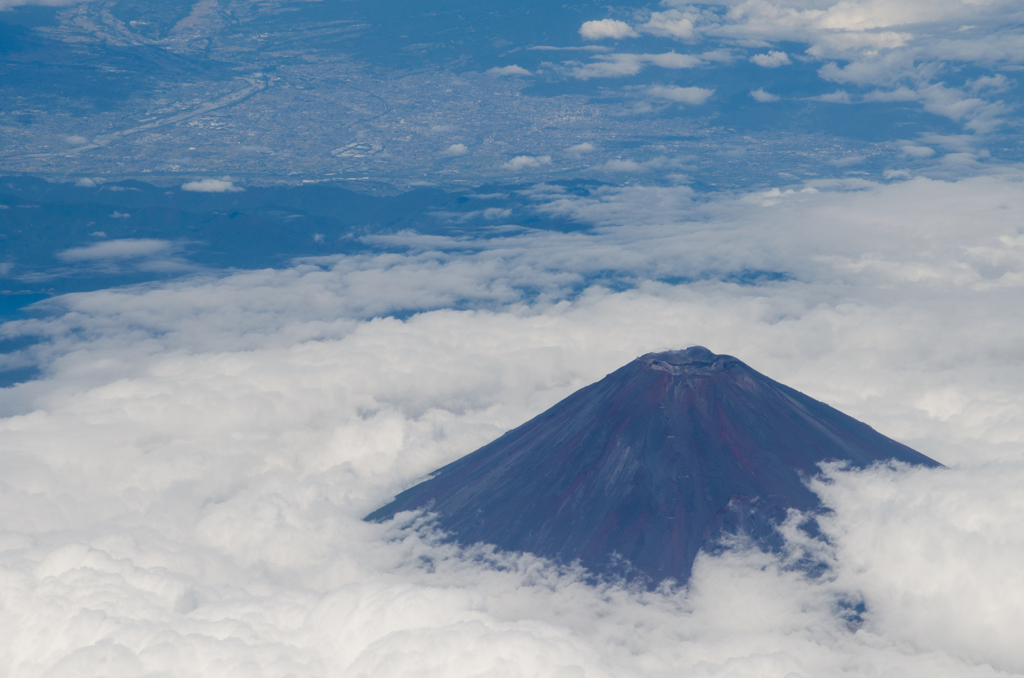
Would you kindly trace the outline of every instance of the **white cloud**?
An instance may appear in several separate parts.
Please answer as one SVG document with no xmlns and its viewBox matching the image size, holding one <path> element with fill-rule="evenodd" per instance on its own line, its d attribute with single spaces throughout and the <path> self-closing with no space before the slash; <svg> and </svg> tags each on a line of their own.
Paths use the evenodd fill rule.
<svg viewBox="0 0 1024 678">
<path fill-rule="evenodd" d="M 837 167 L 847 167 L 863 163 L 866 159 L 865 156 L 853 154 L 829 160 L 827 164 Z"/>
<path fill-rule="evenodd" d="M 566 149 L 566 152 L 575 155 L 581 155 L 593 152 L 597 149 L 591 142 L 582 142 Z"/>
<path fill-rule="evenodd" d="M 79 187 L 92 188 L 96 187 L 97 183 L 92 179 L 85 177 L 76 180 L 75 185 Z"/>
<path fill-rule="evenodd" d="M 932 474 L 902 474 L 883 469 L 838 479 L 832 486 L 819 485 L 817 489 L 833 507 L 862 510 L 863 521 L 841 520 L 825 528 L 842 534 L 837 556 L 849 563 L 837 583 L 862 591 L 866 605 L 877 611 L 872 630 L 922 651 L 942 652 L 972 664 L 982 657 L 996 669 L 1017 674 L 1024 666 L 1024 651 L 1009 642 L 1008 624 L 1016 626 L 1019 605 L 1024 602 L 1024 581 L 1019 570 L 1007 568 L 1007 558 L 1024 544 L 1024 531 L 1013 523 L 1023 508 L 1012 487 L 1019 472 L 1019 462 L 993 467 Z M 974 541 L 979 546 L 956 554 L 950 552 Z M 947 622 L 936 625 L 925 620 L 939 615 Z M 1007 536 L 1005 541 L 993 538 L 1002 531 Z"/>
<path fill-rule="evenodd" d="M 919 136 L 919 140 L 926 144 L 940 147 L 948 151 L 961 152 L 974 152 L 978 150 L 978 145 L 983 139 L 977 135 L 963 134 L 958 134 L 946 135 L 931 133 L 924 133 Z M 911 143 L 909 142 L 899 142 L 902 143 Z"/>
<path fill-rule="evenodd" d="M 913 157 L 922 158 L 930 157 L 935 154 L 935 150 L 931 147 L 915 144 L 911 142 L 905 142 L 900 145 L 900 149 L 903 154 Z"/>
<path fill-rule="evenodd" d="M 494 67 L 487 70 L 486 74 L 494 76 L 527 76 L 532 75 L 531 72 L 526 69 L 514 64 L 502 67 Z"/>
<path fill-rule="evenodd" d="M 483 210 L 482 216 L 488 220 L 506 219 L 511 215 L 512 211 L 506 208 L 491 207 Z"/>
<path fill-rule="evenodd" d="M 603 164 L 600 168 L 608 172 L 631 173 L 646 173 L 654 170 L 679 169 L 683 164 L 681 160 L 660 156 L 646 161 L 640 162 L 630 159 L 612 159 Z"/>
<path fill-rule="evenodd" d="M 67 144 L 75 146 L 79 146 L 88 143 L 88 138 L 78 135 L 65 136 L 64 140 Z"/>
<path fill-rule="evenodd" d="M 536 676 L 799 675 L 988 677 L 1022 672 L 1024 501 L 1017 490 L 1024 481 L 1024 322 L 1011 312 L 1024 284 L 1021 173 L 1004 167 L 1003 173 L 947 181 L 918 177 L 899 182 L 824 181 L 743 195 L 696 195 L 687 187 L 597 187 L 584 196 L 548 187 L 529 192 L 535 209 L 591 227 L 571 234 L 534 230 L 486 241 L 399 234 L 377 241 L 409 246 L 396 252 L 308 259 L 281 270 L 246 271 L 74 295 L 50 301 L 50 315 L 3 325 L 4 337 L 39 336 L 47 340 L 21 351 L 43 366 L 44 378 L 0 391 L 0 517 L 1 663 L 20 675 L 313 675 Z M 819 398 L 953 466 L 935 473 L 882 469 L 832 475 L 815 487 L 834 512 L 820 520 L 829 546 L 786 530 L 791 550 L 778 558 L 746 550 L 700 559 L 688 590 L 647 593 L 587 585 L 534 559 L 460 550 L 404 530 L 365 524 L 359 519 L 419 477 L 492 439 L 642 352 L 696 343 L 739 356 L 758 370 Z M 810 579 L 789 566 L 803 553 L 830 566 Z M 733 277 L 754 271 L 784 272 L 788 278 L 751 286 Z M 843 616 L 861 601 L 867 609 L 857 623 Z M 381 316 L 401 310 L 423 310 L 404 321 Z M 594 283 L 616 273 L 627 286 Z"/>
<path fill-rule="evenodd" d="M 567 46 L 557 47 L 549 45 L 537 45 L 526 48 L 529 51 L 576 51 L 599 52 L 609 51 L 612 48 L 605 46 L 594 45 L 574 46 Z"/>
<path fill-rule="evenodd" d="M 449 146 L 441 153 L 443 156 L 452 157 L 456 157 L 465 155 L 469 153 L 469 149 L 465 144 L 457 143 Z"/>
<path fill-rule="evenodd" d="M 208 178 L 202 180 L 187 182 L 181 186 L 181 190 L 192 192 L 214 193 L 235 192 L 240 192 L 245 189 L 235 186 L 232 181 L 225 179 L 212 179 Z"/>
<path fill-rule="evenodd" d="M 956 17 L 977 17 L 979 11 L 983 12 L 1012 7 L 1012 3 L 996 0 L 982 0 L 978 2 L 959 0 L 941 0 L 937 1 L 913 0 L 906 2 L 867 0 L 861 0 L 857 2 L 839 2 L 832 5 L 817 18 L 821 26 L 829 29 L 852 30 L 866 30 L 941 21 L 946 22 Z"/>
<path fill-rule="evenodd" d="M 79 4 L 88 0 L 0 0 L 0 11 L 6 11 L 16 7 L 27 6 L 66 6 L 74 4 Z"/>
<path fill-rule="evenodd" d="M 868 52 L 841 67 L 835 62 L 830 62 L 818 69 L 819 76 L 828 81 L 843 84 L 852 84 L 862 86 L 897 87 L 905 80 L 925 81 L 933 75 L 934 65 L 916 64 L 914 54 L 903 51 L 892 51 L 881 54 Z"/>
<path fill-rule="evenodd" d="M 661 4 L 676 8 L 652 14 L 651 26 L 667 23 L 669 14 L 680 22 L 680 35 L 688 39 L 718 39 L 745 46 L 767 47 L 769 51 L 750 57 L 752 62 L 769 68 L 791 63 L 790 55 L 770 47 L 784 41 L 805 44 L 801 58 L 825 61 L 818 73 L 823 79 L 837 83 L 879 88 L 879 92 L 919 92 L 918 102 L 925 110 L 950 118 L 973 132 L 988 133 L 1002 126 L 1010 107 L 996 99 L 1011 80 L 993 68 L 1017 68 L 1024 60 L 1024 34 L 1019 27 L 1024 14 L 1015 0 L 984 0 L 976 3 L 965 0 L 829 0 L 809 2 L 802 0 L 728 0 L 700 8 L 675 0 Z M 944 74 L 968 64 L 983 72 L 960 87 L 950 87 L 944 80 Z M 915 100 L 879 97 L 865 97 L 866 102 Z M 672 38 L 667 29 L 655 34 Z M 645 32 L 647 24 L 640 24 L 637 29 Z"/>
<path fill-rule="evenodd" d="M 647 89 L 647 93 L 653 97 L 691 105 L 699 105 L 704 103 L 714 94 L 715 90 L 696 87 L 662 86 L 653 86 Z"/>
<path fill-rule="evenodd" d="M 779 101 L 780 97 L 765 91 L 763 88 L 759 88 L 750 92 L 749 95 L 757 101 L 763 103 Z"/>
<path fill-rule="evenodd" d="M 502 165 L 503 169 L 514 171 L 518 171 L 529 168 L 538 168 L 542 166 L 551 164 L 551 159 L 550 155 L 533 156 L 521 155 L 513 158 Z"/>
<path fill-rule="evenodd" d="M 637 54 L 623 53 L 601 54 L 593 56 L 591 63 L 568 62 L 574 66 L 569 73 L 574 77 L 584 80 L 593 78 L 616 77 L 624 77 L 638 74 L 649 64 L 664 68 L 673 69 L 693 68 L 703 65 L 709 61 L 721 61 L 730 59 L 728 53 L 718 52 L 705 53 L 700 55 L 682 54 L 671 51 L 666 53 L 656 54 Z"/>
<path fill-rule="evenodd" d="M 983 91 L 989 90 L 997 92 L 1007 91 L 1011 86 L 1011 82 L 1004 74 L 998 73 L 993 76 L 983 76 L 973 80 L 968 80 L 966 89 L 976 94 Z"/>
<path fill-rule="evenodd" d="M 617 40 L 629 37 L 638 37 L 638 34 L 626 23 L 622 21 L 610 19 L 585 21 L 579 29 L 579 34 L 584 38 L 588 40 L 597 40 L 610 38 Z"/>
<path fill-rule="evenodd" d="M 701 65 L 704 61 L 700 56 L 685 54 L 678 54 L 673 51 L 668 53 L 658 54 L 650 54 L 640 55 L 646 62 L 664 68 L 674 69 L 691 68 Z"/>
<path fill-rule="evenodd" d="M 872 102 L 917 101 L 920 97 L 918 93 L 906 87 L 901 87 L 894 90 L 882 91 L 884 90 L 875 90 L 864 95 L 863 101 Z"/>
<path fill-rule="evenodd" d="M 948 87 L 941 83 L 936 83 L 918 89 L 924 110 L 963 123 L 966 128 L 981 133 L 992 132 L 1003 124 L 1003 116 L 1011 111 L 1002 101 L 990 102 L 978 97 L 967 96 L 960 90 Z"/>
<path fill-rule="evenodd" d="M 943 83 L 925 84 L 926 78 L 920 78 L 920 82 L 913 90 L 905 85 L 886 90 L 877 89 L 864 95 L 863 102 L 919 101 L 926 111 L 963 123 L 966 128 L 981 133 L 992 132 L 1004 123 L 1004 117 L 1011 109 L 1001 101 L 988 101 L 978 95 L 980 91 L 987 91 L 1005 83 L 993 77 L 990 81 L 983 78 L 969 82 L 965 90 L 949 87 Z M 885 72 L 885 64 L 880 62 L 861 64 L 859 69 L 852 64 L 841 69 L 830 63 L 821 69 L 821 74 L 829 80 L 859 84 L 891 83 L 892 78 L 888 76 L 878 77 L 879 72 Z"/>
<path fill-rule="evenodd" d="M 979 31 L 977 35 L 969 39 L 963 39 L 958 36 L 950 36 L 934 40 L 922 50 L 924 56 L 941 61 L 952 61 L 971 62 L 985 66 L 997 64 L 1001 66 L 1012 66 L 1020 63 L 1024 54 L 1024 33 L 1008 29 L 1007 25 L 1001 21 L 994 22 L 984 31 Z"/>
<path fill-rule="evenodd" d="M 640 55 L 628 54 L 612 54 L 595 57 L 596 61 L 590 63 L 579 65 L 571 70 L 571 75 L 578 79 L 585 80 L 593 78 L 622 77 L 635 75 L 642 71 L 646 62 Z"/>
<path fill-rule="evenodd" d="M 828 103 L 834 103 L 847 104 L 851 103 L 851 99 L 849 93 L 842 90 L 832 92 L 817 96 L 811 99 Z"/>
<path fill-rule="evenodd" d="M 829 33 L 836 35 L 861 35 L 868 38 L 894 33 L 878 29 L 913 29 L 915 24 L 935 23 L 948 26 L 947 30 L 956 31 L 952 22 L 959 18 L 999 17 L 1011 14 L 1015 8 L 1012 0 L 969 2 L 958 0 L 867 0 L 808 2 L 800 0 L 764 1 L 744 0 L 736 2 L 723 2 L 728 8 L 727 13 L 717 21 L 711 20 L 705 30 L 711 34 L 762 38 L 771 40 L 820 38 Z"/>
<path fill-rule="evenodd" d="M 652 12 L 648 21 L 638 27 L 640 31 L 662 37 L 668 37 L 683 40 L 693 38 L 695 33 L 693 20 L 695 15 L 681 12 L 674 8 L 664 12 Z"/>
<path fill-rule="evenodd" d="M 764 54 L 758 54 L 751 57 L 750 61 L 756 65 L 768 68 L 775 68 L 784 65 L 790 64 L 791 62 L 788 56 L 785 52 L 772 50 Z"/>
<path fill-rule="evenodd" d="M 57 256 L 64 261 L 87 261 L 119 259 L 129 259 L 153 256 L 168 252 L 172 246 L 169 241 L 153 239 L 119 239 L 61 251 Z"/>
</svg>

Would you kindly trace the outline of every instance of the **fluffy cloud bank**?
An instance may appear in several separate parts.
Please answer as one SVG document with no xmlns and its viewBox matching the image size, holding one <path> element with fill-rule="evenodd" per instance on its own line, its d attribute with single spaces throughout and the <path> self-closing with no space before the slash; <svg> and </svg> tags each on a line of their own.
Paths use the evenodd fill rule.
<svg viewBox="0 0 1024 678">
<path fill-rule="evenodd" d="M 541 184 L 522 195 L 536 215 L 555 214 L 588 227 L 568 234 L 534 230 L 486 239 L 403 234 L 370 240 L 388 253 L 304 260 L 286 269 L 190 278 L 162 285 L 73 295 L 50 302 L 52 315 L 3 325 L 2 334 L 46 339 L 24 352 L 44 368 L 44 378 L 0 391 L 0 554 L 0 661 L 15 678 L 56 675 L 473 676 L 759 676 L 870 675 L 993 676 L 1024 672 L 1024 657 L 1013 631 L 1024 625 L 1020 560 L 1024 555 L 1022 420 L 1024 323 L 1009 313 L 1024 281 L 1021 174 L 1010 172 L 953 181 L 918 178 L 896 183 L 828 182 L 708 198 L 682 187 L 607 187 L 576 193 Z M 424 474 L 497 436 L 642 352 L 692 344 L 736 355 L 761 371 L 842 409 L 951 466 L 948 470 L 877 469 L 863 474 L 833 470 L 814 486 L 834 512 L 821 521 L 829 546 L 788 529 L 789 551 L 773 556 L 742 550 L 700 560 L 689 588 L 649 593 L 583 585 L 574 572 L 523 556 L 453 548 L 401 525 L 367 525 L 359 519 Z M 828 564 L 825 574 L 810 579 L 792 564 L 807 558 Z"/>
</svg>

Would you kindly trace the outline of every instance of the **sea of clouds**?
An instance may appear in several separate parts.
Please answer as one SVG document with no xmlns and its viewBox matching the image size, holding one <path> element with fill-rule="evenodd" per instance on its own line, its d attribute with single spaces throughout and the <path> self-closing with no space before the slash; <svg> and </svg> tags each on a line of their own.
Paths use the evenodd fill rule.
<svg viewBox="0 0 1024 678">
<path fill-rule="evenodd" d="M 580 676 L 992 676 L 1024 673 L 1024 396 L 1024 226 L 1024 172 L 1006 167 L 961 179 L 930 177 L 815 182 L 750 193 L 700 196 L 685 186 L 604 188 L 582 195 L 540 184 L 522 192 L 537 214 L 570 218 L 589 228 L 572 234 L 509 227 L 500 238 L 441 238 L 409 233 L 377 238 L 382 253 L 301 260 L 284 269 L 200 274 L 165 283 L 71 295 L 48 301 L 49 315 L 2 325 L 4 336 L 42 339 L 9 359 L 41 365 L 42 377 L 0 391 L 0 675 L 13 678 L 80 677 Z M 790 550 L 774 556 L 743 548 L 698 560 L 691 584 L 652 592 L 584 584 L 579 572 L 525 555 L 446 545 L 411 516 L 398 525 L 366 525 L 361 518 L 437 467 L 464 455 L 644 352 L 698 345 L 737 356 L 759 371 L 827 402 L 949 466 L 938 471 L 879 468 L 857 473 L 830 468 L 812 485 L 833 512 L 821 520 L 827 544 L 786 526 Z M 807 556 L 829 565 L 818 577 L 792 565 Z"/>
<path fill-rule="evenodd" d="M 633 54 L 629 41 L 641 35 L 663 37 L 667 45 L 704 36 L 766 50 L 754 64 L 773 69 L 810 57 L 841 102 L 912 102 L 963 125 L 967 135 L 907 139 L 901 147 L 909 165 L 928 159 L 928 173 L 892 170 L 885 180 L 814 181 L 755 192 L 699 195 L 684 185 L 605 187 L 583 195 L 540 184 L 521 193 L 536 214 L 578 221 L 586 230 L 558 233 L 496 223 L 487 237 L 450 238 L 407 233 L 367 239 L 380 253 L 300 260 L 281 270 L 200 273 L 172 282 L 65 296 L 45 303 L 50 314 L 0 326 L 0 336 L 40 341 L 2 359 L 5 366 L 39 365 L 43 376 L 0 392 L 0 677 L 204 678 L 705 676 L 803 678 L 830 676 L 1002 676 L 1024 674 L 1024 319 L 1024 171 L 991 160 L 984 135 L 1006 125 L 1013 81 L 1002 74 L 1023 59 L 1019 3 L 1001 0 L 743 1 L 701 9 L 670 0 L 651 10 L 583 23 L 581 36 L 612 48 L 577 66 L 574 77 L 614 77 L 651 67 L 685 69 L 722 55 Z M 698 560 L 690 585 L 649 592 L 618 585 L 588 586 L 578 571 L 522 555 L 446 545 L 413 515 L 391 525 L 367 525 L 360 518 L 440 466 L 473 450 L 642 353 L 696 345 L 737 356 L 763 373 L 829 403 L 947 465 L 940 470 L 826 468 L 812 486 L 832 512 L 819 520 L 827 543 L 785 525 L 788 551 L 769 555 L 742 547 Z M 64 262 L 120 260 L 145 253 L 145 265 L 174 264 L 175 247 L 162 241 L 118 241 L 63 252 Z M 962 65 L 984 69 L 956 86 L 943 68 Z M 828 567 L 813 577 L 796 565 L 810 558 Z M 786 53 L 780 40 L 808 46 L 807 52 Z M 694 105 L 711 94 L 688 92 Z"/>
</svg>

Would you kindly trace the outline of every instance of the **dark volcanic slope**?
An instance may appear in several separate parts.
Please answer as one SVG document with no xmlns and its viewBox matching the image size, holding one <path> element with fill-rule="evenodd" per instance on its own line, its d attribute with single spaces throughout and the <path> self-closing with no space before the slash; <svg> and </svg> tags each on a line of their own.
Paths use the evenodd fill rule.
<svg viewBox="0 0 1024 678">
<path fill-rule="evenodd" d="M 828 406 L 760 374 L 732 356 L 716 355 L 699 346 L 680 351 L 646 354 L 482 448 L 437 471 L 431 479 L 400 494 L 395 501 L 366 517 L 380 522 L 400 511 L 426 508 L 439 514 L 438 524 L 463 543 L 487 542 L 509 551 L 527 551 L 566 563 L 577 559 L 592 572 L 612 572 L 618 553 L 655 583 L 670 577 L 685 582 L 698 551 L 721 531 L 741 530 L 766 540 L 788 508 L 815 509 L 820 502 L 800 479 L 818 473 L 818 462 L 843 459 L 858 467 L 889 459 L 938 467 L 936 462 Z"/>
</svg>

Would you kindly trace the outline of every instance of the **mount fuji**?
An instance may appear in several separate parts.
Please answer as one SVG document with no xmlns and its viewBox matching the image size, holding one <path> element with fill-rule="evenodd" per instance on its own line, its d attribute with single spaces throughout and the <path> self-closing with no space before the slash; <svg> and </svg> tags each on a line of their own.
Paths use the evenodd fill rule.
<svg viewBox="0 0 1024 678">
<path fill-rule="evenodd" d="M 762 375 L 734 357 L 715 354 L 700 346 L 684 350 L 646 354 L 573 394 L 541 414 L 480 449 L 434 472 L 427 480 L 399 494 L 394 501 L 365 517 L 370 521 L 384 521 L 403 511 L 423 510 L 436 514 L 436 525 L 462 544 L 486 542 L 508 551 L 526 551 L 563 563 L 577 561 L 596 575 L 628 574 L 653 586 L 666 579 L 686 582 L 699 550 L 712 548 L 724 535 L 742 533 L 769 549 L 779 538 L 775 528 L 791 509 L 812 512 L 822 509 L 819 498 L 805 484 L 824 461 L 835 460 L 859 469 L 886 460 L 933 467 L 942 465 L 829 406 Z"/>
</svg>

